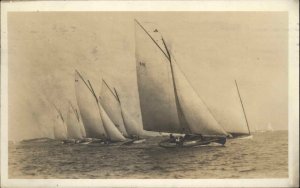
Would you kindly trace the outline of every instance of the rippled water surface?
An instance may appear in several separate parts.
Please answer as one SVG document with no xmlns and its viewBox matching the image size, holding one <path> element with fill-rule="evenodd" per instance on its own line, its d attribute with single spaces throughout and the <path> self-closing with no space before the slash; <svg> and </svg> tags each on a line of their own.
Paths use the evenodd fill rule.
<svg viewBox="0 0 300 188">
<path fill-rule="evenodd" d="M 37 142 L 31 142 L 9 143 L 9 178 L 87 178 L 91 179 L 96 178 L 102 179 L 109 178 L 282 178 L 287 178 L 288 174 L 288 135 L 286 131 L 277 131 L 273 132 L 256 133 L 252 139 L 236 139 L 228 140 L 225 147 L 213 147 L 179 148 L 167 149 L 157 146 L 158 142 L 164 138 L 160 137 L 148 138 L 146 143 L 127 146 L 105 146 L 97 144 L 86 145 L 76 144 L 70 145 L 62 144 L 57 141 L 49 140 Z"/>
</svg>

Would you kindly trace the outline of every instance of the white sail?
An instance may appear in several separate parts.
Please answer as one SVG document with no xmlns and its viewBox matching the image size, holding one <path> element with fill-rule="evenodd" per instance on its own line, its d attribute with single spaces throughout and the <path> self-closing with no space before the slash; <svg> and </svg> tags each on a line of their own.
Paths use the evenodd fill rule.
<svg viewBox="0 0 300 188">
<path fill-rule="evenodd" d="M 60 140 L 67 139 L 67 132 L 66 127 L 64 122 L 59 115 L 57 115 L 54 120 L 54 138 Z"/>
<path fill-rule="evenodd" d="M 182 133 L 186 131 L 180 122 L 177 109 L 173 83 L 172 78 L 169 61 L 165 54 L 167 53 L 162 47 L 160 43 L 155 43 L 160 41 L 159 35 L 156 28 L 152 28 L 147 30 L 136 21 L 135 27 L 136 55 L 136 60 L 137 78 L 139 95 L 142 118 L 143 126 L 144 130 L 152 131 L 176 133 Z M 149 35 L 153 35 L 153 37 Z"/>
<path fill-rule="evenodd" d="M 176 63 L 172 60 L 173 70 L 179 102 L 189 127 L 192 133 L 206 135 L 228 135 L 224 130 L 219 124 L 213 116 L 207 107 L 192 87 L 183 74 Z"/>
<path fill-rule="evenodd" d="M 66 123 L 67 124 L 67 128 L 68 138 L 77 139 L 82 139 L 83 137 L 83 136 L 80 129 L 80 125 L 77 117 L 75 113 L 74 114 L 74 110 L 70 105 L 68 112 Z"/>
<path fill-rule="evenodd" d="M 123 119 L 120 105 L 117 97 L 114 92 L 107 84 L 103 79 L 102 83 L 101 94 L 101 104 L 110 118 L 114 124 L 125 137 L 128 137 L 128 134 L 125 127 Z"/>
<path fill-rule="evenodd" d="M 83 122 L 86 133 L 86 137 L 97 138 L 106 138 L 106 134 L 99 111 L 97 100 L 96 96 L 94 96 L 89 85 L 88 84 L 76 70 L 75 75 L 75 90 L 77 102 L 82 121 Z"/>
<path fill-rule="evenodd" d="M 100 102 L 99 103 L 99 108 L 101 116 L 103 121 L 103 125 L 105 128 L 107 134 L 111 141 L 125 141 L 126 139 L 121 133 L 118 129 L 114 124 L 102 106 Z"/>
</svg>

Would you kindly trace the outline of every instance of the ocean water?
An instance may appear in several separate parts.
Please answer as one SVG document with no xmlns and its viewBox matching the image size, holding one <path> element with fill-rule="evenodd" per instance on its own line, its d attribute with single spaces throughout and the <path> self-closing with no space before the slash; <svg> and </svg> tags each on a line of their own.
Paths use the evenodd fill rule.
<svg viewBox="0 0 300 188">
<path fill-rule="evenodd" d="M 9 143 L 9 178 L 52 178 L 59 179 L 78 178 L 85 179 L 134 178 L 219 178 L 288 178 L 288 136 L 287 131 L 274 131 L 254 134 L 252 139 L 235 139 L 227 140 L 226 146 L 212 146 L 189 148 L 162 148 L 158 146 L 158 142 L 165 138 L 161 137 L 156 137 L 148 138 L 145 143 L 126 146 L 105 146 L 98 144 L 83 145 L 81 144 L 62 144 L 58 141 L 48 140 L 40 140 L 40 142 L 29 142 Z"/>
</svg>

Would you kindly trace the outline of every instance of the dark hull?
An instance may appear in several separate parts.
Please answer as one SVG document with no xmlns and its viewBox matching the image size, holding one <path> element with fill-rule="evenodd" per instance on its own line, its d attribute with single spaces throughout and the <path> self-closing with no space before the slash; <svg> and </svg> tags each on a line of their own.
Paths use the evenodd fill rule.
<svg viewBox="0 0 300 188">
<path fill-rule="evenodd" d="M 168 148 L 172 148 L 189 147 L 204 146 L 212 144 L 218 144 L 224 146 L 226 142 L 226 138 L 211 138 L 209 139 L 198 139 L 186 140 L 181 143 L 170 142 L 170 139 L 164 140 L 159 143 L 160 148 L 161 147 Z"/>
</svg>

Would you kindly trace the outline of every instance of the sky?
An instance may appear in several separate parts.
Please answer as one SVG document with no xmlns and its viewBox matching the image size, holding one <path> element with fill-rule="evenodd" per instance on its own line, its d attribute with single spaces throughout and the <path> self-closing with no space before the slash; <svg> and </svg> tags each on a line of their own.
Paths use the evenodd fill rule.
<svg viewBox="0 0 300 188">
<path fill-rule="evenodd" d="M 233 80 L 237 80 L 251 130 L 264 129 L 270 124 L 277 130 L 287 130 L 288 124 L 288 24 L 288 15 L 284 12 L 25 12 L 8 13 L 8 106 L 9 140 L 17 140 L 48 136 L 53 137 L 53 120 L 55 116 L 55 112 L 49 101 L 56 104 L 64 113 L 67 109 L 68 100 L 76 104 L 74 81 L 74 73 L 75 69 L 79 70 L 86 78 L 90 79 L 95 88 L 96 93 L 100 93 L 102 77 L 110 84 L 118 88 L 120 96 L 132 117 L 136 119 L 141 125 L 141 119 L 137 87 L 136 72 L 134 18 L 142 22 L 150 22 L 155 24 L 163 35 L 180 68 L 192 86 L 201 97 L 219 121 L 228 118 L 231 111 L 240 105 Z"/>
</svg>

